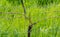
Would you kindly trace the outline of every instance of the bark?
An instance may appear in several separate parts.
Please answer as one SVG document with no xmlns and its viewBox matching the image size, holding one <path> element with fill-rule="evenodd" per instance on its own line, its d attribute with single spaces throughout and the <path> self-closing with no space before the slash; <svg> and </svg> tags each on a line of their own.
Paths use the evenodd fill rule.
<svg viewBox="0 0 60 37">
<path fill-rule="evenodd" d="M 32 25 L 29 25 L 28 30 L 28 37 L 30 37 L 31 29 L 32 29 Z"/>
<path fill-rule="evenodd" d="M 31 31 L 33 26 L 39 22 L 36 22 L 34 23 L 30 25 L 29 24 L 28 31 L 28 37 L 30 37 Z"/>
</svg>

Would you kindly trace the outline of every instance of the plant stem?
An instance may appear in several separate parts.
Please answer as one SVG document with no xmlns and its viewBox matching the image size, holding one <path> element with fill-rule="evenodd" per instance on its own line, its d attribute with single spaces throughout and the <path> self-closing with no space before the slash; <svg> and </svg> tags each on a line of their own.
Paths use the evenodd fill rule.
<svg viewBox="0 0 60 37">
<path fill-rule="evenodd" d="M 26 8 L 25 8 L 23 0 L 21 0 L 22 5 L 24 12 L 24 16 L 26 20 Z"/>
</svg>

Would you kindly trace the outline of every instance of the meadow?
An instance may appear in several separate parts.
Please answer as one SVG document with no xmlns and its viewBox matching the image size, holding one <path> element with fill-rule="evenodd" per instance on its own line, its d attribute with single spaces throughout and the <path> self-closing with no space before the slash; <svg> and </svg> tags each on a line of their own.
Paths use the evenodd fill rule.
<svg viewBox="0 0 60 37">
<path fill-rule="evenodd" d="M 37 5 L 36 1 L 34 2 L 34 0 L 33 1 L 32 0 L 31 1 L 24 2 L 24 4 L 26 9 L 26 16 L 29 17 L 29 14 L 30 14 L 30 17 L 32 21 L 32 23 L 39 21 L 37 24 L 32 27 L 32 29 L 31 29 L 31 35 L 30 35 L 31 37 L 60 37 L 60 3 L 59 4 L 51 4 L 51 5 L 48 5 L 44 7 L 40 7 Z M 8 2 L 7 0 L 0 0 L 0 37 L 27 37 L 28 36 L 28 26 L 29 26 L 29 20 L 28 19 L 25 19 L 25 17 L 24 17 L 24 11 L 22 5 L 18 5 L 15 3 L 15 4 L 12 4 Z M 31 1 L 32 1 L 32 2 Z"/>
</svg>

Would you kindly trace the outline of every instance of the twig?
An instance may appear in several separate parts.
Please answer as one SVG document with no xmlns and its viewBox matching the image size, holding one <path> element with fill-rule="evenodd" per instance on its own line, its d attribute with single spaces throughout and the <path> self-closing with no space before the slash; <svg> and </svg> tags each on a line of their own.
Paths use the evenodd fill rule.
<svg viewBox="0 0 60 37">
<path fill-rule="evenodd" d="M 25 20 L 27 18 L 26 15 L 26 8 L 25 8 L 23 0 L 21 0 L 22 6 L 24 10 L 24 14 Z"/>
</svg>

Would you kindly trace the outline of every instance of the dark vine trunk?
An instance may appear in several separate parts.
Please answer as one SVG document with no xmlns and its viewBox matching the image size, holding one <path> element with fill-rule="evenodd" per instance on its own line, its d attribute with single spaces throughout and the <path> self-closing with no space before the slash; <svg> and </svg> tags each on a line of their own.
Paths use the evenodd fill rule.
<svg viewBox="0 0 60 37">
<path fill-rule="evenodd" d="M 29 25 L 28 30 L 28 37 L 30 37 L 31 29 L 32 29 L 32 25 Z"/>
</svg>

